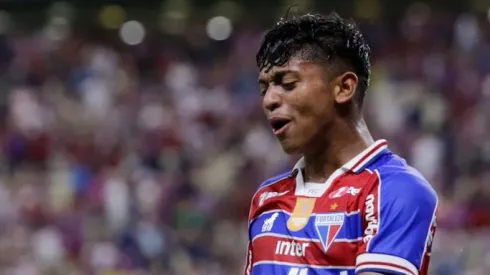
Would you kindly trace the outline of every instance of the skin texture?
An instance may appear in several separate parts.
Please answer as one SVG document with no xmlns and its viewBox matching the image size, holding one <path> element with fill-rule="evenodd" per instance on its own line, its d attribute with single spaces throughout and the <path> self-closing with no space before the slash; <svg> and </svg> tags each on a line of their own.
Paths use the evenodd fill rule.
<svg viewBox="0 0 490 275">
<path fill-rule="evenodd" d="M 259 82 L 262 96 L 263 109 L 268 119 L 284 118 L 290 121 L 285 131 L 276 135 L 286 153 L 305 155 L 305 174 L 306 180 L 314 182 L 323 182 L 338 168 L 374 142 L 360 113 L 360 108 L 354 104 L 353 99 L 358 82 L 358 78 L 355 73 L 348 71 L 336 74 L 333 65 L 319 64 L 293 56 L 284 66 L 275 66 L 269 71 L 260 71 Z"/>
</svg>

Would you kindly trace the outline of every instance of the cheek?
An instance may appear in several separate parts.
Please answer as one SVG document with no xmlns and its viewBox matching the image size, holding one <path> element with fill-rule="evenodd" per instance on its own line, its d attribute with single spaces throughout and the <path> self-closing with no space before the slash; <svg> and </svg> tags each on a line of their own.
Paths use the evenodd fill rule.
<svg viewBox="0 0 490 275">
<path fill-rule="evenodd" d="M 299 118 L 307 120 L 311 122 L 314 121 L 319 123 L 327 119 L 328 120 L 331 115 L 332 109 L 329 103 L 329 99 L 325 95 L 324 93 L 312 93 L 311 96 L 299 96 L 293 100 L 293 106 L 296 111 Z"/>
<path fill-rule="evenodd" d="M 319 104 L 312 102 L 300 102 L 303 104 L 298 104 L 295 108 L 297 115 L 296 114 L 297 122 L 297 127 L 295 132 L 303 139 L 309 140 L 318 133 L 325 123 L 324 120 L 325 115 L 323 113 L 325 108 L 319 108 Z"/>
<path fill-rule="evenodd" d="M 296 100 L 295 110 L 297 111 L 298 125 L 298 133 L 300 133 L 301 137 L 307 140 L 309 140 L 313 137 L 318 135 L 320 132 L 324 131 L 326 125 L 327 125 L 332 121 L 333 115 L 332 113 L 333 111 L 329 104 L 328 98 L 325 97 L 325 94 L 321 94 L 313 97 L 308 97 L 309 100 L 304 100 L 303 98 Z"/>
</svg>

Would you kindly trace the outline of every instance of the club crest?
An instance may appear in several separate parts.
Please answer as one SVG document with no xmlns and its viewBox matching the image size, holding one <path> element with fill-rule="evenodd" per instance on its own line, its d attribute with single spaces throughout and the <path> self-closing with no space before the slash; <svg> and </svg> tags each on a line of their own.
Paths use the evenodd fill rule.
<svg viewBox="0 0 490 275">
<path fill-rule="evenodd" d="M 330 246 L 334 241 L 344 222 L 345 217 L 344 213 L 330 213 L 328 214 L 317 214 L 315 221 L 315 227 L 318 235 L 323 247 L 325 253 L 327 252 Z"/>
</svg>

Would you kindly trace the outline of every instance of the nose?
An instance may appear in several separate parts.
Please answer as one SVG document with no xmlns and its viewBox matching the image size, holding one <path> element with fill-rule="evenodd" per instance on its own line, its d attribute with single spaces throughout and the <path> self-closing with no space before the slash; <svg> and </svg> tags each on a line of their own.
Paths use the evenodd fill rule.
<svg viewBox="0 0 490 275">
<path fill-rule="evenodd" d="M 281 105 L 282 99 L 280 95 L 277 91 L 276 92 L 273 86 L 269 88 L 269 89 L 265 94 L 263 98 L 263 106 L 266 111 L 271 112 L 278 108 Z"/>
</svg>

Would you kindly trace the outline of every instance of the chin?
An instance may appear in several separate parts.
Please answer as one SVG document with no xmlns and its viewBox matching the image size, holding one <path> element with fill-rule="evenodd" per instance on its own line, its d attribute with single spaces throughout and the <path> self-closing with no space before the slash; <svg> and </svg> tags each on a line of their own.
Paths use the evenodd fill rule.
<svg viewBox="0 0 490 275">
<path fill-rule="evenodd" d="M 282 148 L 285 153 L 290 155 L 295 154 L 299 154 L 302 152 L 301 148 L 303 147 L 301 146 L 296 145 L 298 144 L 294 144 L 286 142 L 281 142 L 281 144 Z"/>
</svg>

